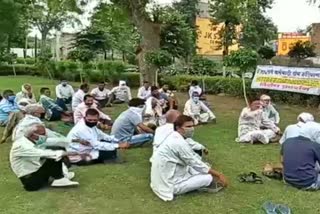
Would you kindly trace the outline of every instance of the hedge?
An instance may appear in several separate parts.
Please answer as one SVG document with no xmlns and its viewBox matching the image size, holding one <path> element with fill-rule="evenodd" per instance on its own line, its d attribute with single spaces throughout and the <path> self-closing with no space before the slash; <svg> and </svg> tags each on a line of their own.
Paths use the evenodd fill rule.
<svg viewBox="0 0 320 214">
<path fill-rule="evenodd" d="M 173 89 L 180 91 L 187 91 L 190 83 L 193 80 L 198 80 L 201 85 L 204 83 L 206 93 L 211 94 L 219 94 L 223 93 L 230 96 L 239 97 L 243 97 L 243 92 L 242 79 L 236 78 L 229 78 L 214 76 L 196 76 L 184 75 L 168 76 L 160 75 L 159 80 L 160 85 L 166 83 Z M 257 90 L 251 89 L 251 80 L 246 80 L 247 95 L 249 99 L 258 99 L 260 95 L 265 93 L 270 95 L 275 102 L 313 106 L 319 106 L 319 96 L 308 95 L 288 92 L 264 90 Z M 87 67 L 82 73 L 86 81 L 94 83 L 102 81 L 107 81 L 116 84 L 120 80 L 125 80 L 130 87 L 139 87 L 140 83 L 140 74 L 136 72 L 111 72 L 113 71 L 103 72 L 100 70 L 95 70 L 91 67 Z M 59 66 L 53 65 L 56 69 L 53 73 L 55 79 L 64 79 L 72 81 L 80 81 L 80 75 L 79 68 L 74 65 L 74 64 L 65 69 L 59 68 Z M 15 65 L 17 75 L 27 75 L 48 76 L 47 72 L 40 71 L 37 67 L 29 65 Z M 2 65 L 0 68 L 0 76 L 13 75 L 12 66 L 8 65 Z"/>
</svg>

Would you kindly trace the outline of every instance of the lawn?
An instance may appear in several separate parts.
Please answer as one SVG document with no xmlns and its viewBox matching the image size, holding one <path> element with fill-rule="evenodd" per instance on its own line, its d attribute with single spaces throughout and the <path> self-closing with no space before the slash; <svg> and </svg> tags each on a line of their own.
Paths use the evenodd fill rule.
<svg viewBox="0 0 320 214">
<path fill-rule="evenodd" d="M 47 189 L 42 191 L 30 193 L 24 191 L 19 181 L 11 171 L 8 162 L 8 155 L 11 143 L 0 145 L 0 213 L 16 214 L 23 213 L 41 214 L 46 213 L 73 213 L 78 214 L 91 213 L 113 213 L 119 214 L 126 213 L 148 214 L 157 213 L 185 214 L 204 213 L 229 214 L 246 214 L 263 213 L 261 206 L 265 201 L 270 200 L 276 203 L 283 203 L 289 205 L 295 213 L 312 214 L 320 213 L 320 193 L 314 192 L 303 192 L 283 184 L 282 182 L 265 179 L 262 185 L 241 184 L 237 180 L 237 174 L 253 171 L 260 173 L 265 163 L 278 161 L 279 145 L 240 145 L 234 141 L 237 133 L 237 123 L 239 114 L 245 102 L 240 99 L 228 97 L 208 96 L 210 102 L 218 119 L 216 124 L 198 127 L 194 138 L 208 147 L 210 151 L 207 161 L 213 163 L 214 168 L 226 174 L 230 181 L 230 187 L 224 191 L 215 195 L 211 194 L 205 194 L 193 193 L 178 197 L 172 202 L 163 202 L 154 195 L 149 186 L 149 179 L 151 147 L 147 147 L 120 152 L 128 162 L 122 165 L 99 165 L 73 168 L 77 176 L 75 180 L 80 182 L 80 187 L 75 189 Z M 29 82 L 34 86 L 36 93 L 42 85 L 53 89 L 57 82 L 33 77 L 0 77 L 0 91 L 10 88 L 17 92 L 20 88 L 22 83 Z M 281 128 L 284 129 L 286 125 L 296 121 L 297 114 L 303 111 L 307 111 L 316 115 L 317 109 L 307 109 L 297 106 L 277 105 L 281 116 Z M 107 113 L 114 117 L 127 107 L 123 106 L 107 109 Z M 185 101 L 185 95 L 179 95 L 181 105 Z M 67 130 L 61 130 L 61 126 L 57 126 L 60 131 L 67 132 Z"/>
</svg>

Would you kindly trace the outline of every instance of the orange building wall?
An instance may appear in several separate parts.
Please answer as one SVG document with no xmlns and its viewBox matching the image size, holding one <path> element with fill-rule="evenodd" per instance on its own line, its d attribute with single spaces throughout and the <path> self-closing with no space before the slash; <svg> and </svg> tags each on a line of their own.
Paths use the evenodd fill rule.
<svg viewBox="0 0 320 214">
<path fill-rule="evenodd" d="M 306 41 L 311 41 L 311 38 L 308 36 L 293 36 L 291 37 L 280 37 L 278 40 L 278 49 L 277 54 L 280 56 L 287 56 L 288 53 L 290 49 L 291 45 L 292 45 L 299 41 L 305 42 Z"/>
</svg>

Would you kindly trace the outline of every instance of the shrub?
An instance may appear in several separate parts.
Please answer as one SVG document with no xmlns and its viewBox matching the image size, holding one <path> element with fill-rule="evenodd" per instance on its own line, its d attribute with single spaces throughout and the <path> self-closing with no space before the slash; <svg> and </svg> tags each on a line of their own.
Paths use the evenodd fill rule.
<svg viewBox="0 0 320 214">
<path fill-rule="evenodd" d="M 20 58 L 20 57 L 16 59 L 17 64 L 25 64 L 26 63 L 28 65 L 34 65 L 35 63 L 35 58 Z"/>
<path fill-rule="evenodd" d="M 15 66 L 15 70 L 17 75 L 39 75 L 41 73 L 36 66 L 30 65 L 26 65 L 16 64 Z M 13 74 L 13 66 L 11 65 L 0 65 L 0 76 L 14 75 Z"/>
<path fill-rule="evenodd" d="M 189 74 L 194 75 L 217 75 L 217 64 L 215 61 L 205 58 L 201 56 L 197 56 L 193 58 L 192 63 L 192 68 L 189 72 Z"/>
</svg>

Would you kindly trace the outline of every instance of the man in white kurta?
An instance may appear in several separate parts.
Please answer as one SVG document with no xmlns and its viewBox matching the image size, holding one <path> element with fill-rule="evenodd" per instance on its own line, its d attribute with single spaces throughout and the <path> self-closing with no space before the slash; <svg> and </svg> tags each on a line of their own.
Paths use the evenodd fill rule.
<svg viewBox="0 0 320 214">
<path fill-rule="evenodd" d="M 60 107 L 65 108 L 63 107 L 67 105 L 70 107 L 72 99 L 73 93 L 74 95 L 74 90 L 72 86 L 65 80 L 62 80 L 60 84 L 57 85 L 55 91 L 56 91 L 57 103 Z"/>
<path fill-rule="evenodd" d="M 184 114 L 193 118 L 196 126 L 197 125 L 203 123 L 207 123 L 211 121 L 216 119 L 216 118 L 212 111 L 201 101 L 200 102 L 200 97 L 198 93 L 199 92 L 193 92 L 192 97 L 186 102 L 184 110 Z"/>
<path fill-rule="evenodd" d="M 223 186 L 227 186 L 227 182 L 224 175 L 212 169 L 202 161 L 198 155 L 194 152 L 185 140 L 185 134 L 193 132 L 193 118 L 181 114 L 177 119 L 174 125 L 176 131 L 172 132 L 154 153 L 151 162 L 151 183 L 150 185 L 154 193 L 160 198 L 165 201 L 170 201 L 174 199 L 174 195 L 180 195 L 191 191 L 200 190 L 203 188 L 211 188 L 213 183 L 219 183 Z"/>
<path fill-rule="evenodd" d="M 104 82 L 102 82 L 98 84 L 98 87 L 94 88 L 90 93 L 98 103 L 100 108 L 104 108 L 106 105 L 109 99 L 109 96 L 111 92 L 110 90 L 106 88 L 106 86 Z"/>
<path fill-rule="evenodd" d="M 83 102 L 84 97 L 89 91 L 89 85 L 85 83 L 86 84 L 82 84 L 77 92 L 75 93 L 74 94 L 72 98 L 72 110 L 74 111 L 79 104 Z"/>
<path fill-rule="evenodd" d="M 261 101 L 255 101 L 250 104 L 250 107 L 245 107 L 242 111 L 239 118 L 238 133 L 238 137 L 235 141 L 242 143 L 252 143 L 259 142 L 264 144 L 268 144 L 272 138 L 276 137 L 276 134 L 280 132 L 280 129 L 263 113 Z M 265 129 L 261 129 L 262 126 Z"/>
<path fill-rule="evenodd" d="M 71 152 L 76 152 L 80 154 L 87 155 L 86 159 L 83 159 L 83 156 L 76 156 L 70 157 L 70 161 L 74 163 L 83 162 L 89 162 L 93 161 L 96 163 L 102 163 L 108 159 L 108 160 L 117 158 L 117 148 L 128 148 L 130 144 L 126 143 L 122 143 L 117 139 L 113 136 L 108 135 L 101 131 L 97 126 L 99 119 L 99 112 L 94 109 L 89 109 L 86 113 L 85 118 L 78 122 L 70 131 L 67 137 L 70 141 L 77 139 L 88 142 L 87 145 L 76 143 L 70 143 L 67 150 Z"/>
<path fill-rule="evenodd" d="M 280 123 L 280 116 L 278 112 L 275 108 L 271 102 L 271 100 L 270 96 L 266 95 L 262 95 L 260 98 L 261 103 L 262 101 L 263 111 L 267 118 L 268 118 L 277 125 Z"/>
<path fill-rule="evenodd" d="M 143 86 L 139 88 L 137 95 L 138 98 L 146 100 L 151 96 L 151 90 L 150 85 L 148 81 L 144 81 Z"/>
<path fill-rule="evenodd" d="M 312 114 L 303 112 L 297 117 L 298 123 L 287 126 L 279 142 L 281 144 L 283 144 L 287 139 L 291 138 L 298 137 L 302 128 L 306 123 L 313 122 L 314 120 L 314 118 Z"/>
<path fill-rule="evenodd" d="M 121 80 L 119 82 L 119 86 L 113 87 L 110 93 L 110 96 L 108 101 L 107 106 L 109 106 L 112 104 L 116 104 L 127 103 L 132 99 L 131 90 L 127 85 L 125 81 Z"/>
</svg>

